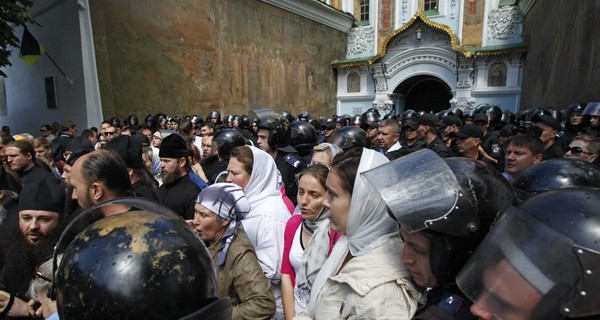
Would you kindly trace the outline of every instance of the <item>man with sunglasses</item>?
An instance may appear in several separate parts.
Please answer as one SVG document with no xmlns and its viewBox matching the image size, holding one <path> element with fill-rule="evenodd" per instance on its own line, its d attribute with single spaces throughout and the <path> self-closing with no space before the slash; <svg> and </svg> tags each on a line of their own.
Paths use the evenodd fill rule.
<svg viewBox="0 0 600 320">
<path fill-rule="evenodd" d="M 598 165 L 600 161 L 598 161 L 600 150 L 600 138 L 587 134 L 582 134 L 574 138 L 569 145 L 569 148 L 565 155 L 566 158 L 573 158 L 581 160 L 585 162 Z"/>
<path fill-rule="evenodd" d="M 65 200 L 65 192 L 60 183 L 53 178 L 49 178 L 34 184 L 26 185 L 20 194 L 18 225 L 13 226 L 19 230 L 6 246 L 5 254 L 9 257 L 0 273 L 0 319 L 7 317 L 29 317 L 27 292 L 37 266 L 46 260 L 52 255 L 54 247 L 61 233 L 63 224 L 63 215 Z"/>
</svg>

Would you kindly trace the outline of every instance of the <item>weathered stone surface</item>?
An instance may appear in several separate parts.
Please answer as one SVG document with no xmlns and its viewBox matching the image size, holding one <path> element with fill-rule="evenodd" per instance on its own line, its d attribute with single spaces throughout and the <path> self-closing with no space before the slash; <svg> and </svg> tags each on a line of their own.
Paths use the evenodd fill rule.
<svg viewBox="0 0 600 320">
<path fill-rule="evenodd" d="M 305 110 L 315 114 L 330 114 L 335 112 L 336 80 L 330 61 L 345 58 L 346 34 L 255 0 L 188 0 L 174 1 L 152 0 L 103 0 L 90 2 L 104 116 L 124 118 L 131 113 L 144 116 L 148 113 L 161 111 L 171 114 L 199 114 L 204 116 L 212 109 L 220 110 L 222 114 L 240 114 L 257 107 L 272 107 L 279 111 L 287 110 L 293 113 Z"/>
</svg>

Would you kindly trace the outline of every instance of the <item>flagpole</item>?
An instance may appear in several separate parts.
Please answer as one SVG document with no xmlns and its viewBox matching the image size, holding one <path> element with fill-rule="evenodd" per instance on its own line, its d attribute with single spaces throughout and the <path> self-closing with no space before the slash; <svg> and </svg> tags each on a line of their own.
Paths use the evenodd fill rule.
<svg viewBox="0 0 600 320">
<path fill-rule="evenodd" d="M 70 84 L 72 88 L 73 86 L 73 80 L 70 79 L 66 74 L 59 66 L 55 61 L 49 54 L 46 50 L 45 52 L 44 52 L 55 66 L 65 78 Z"/>
</svg>

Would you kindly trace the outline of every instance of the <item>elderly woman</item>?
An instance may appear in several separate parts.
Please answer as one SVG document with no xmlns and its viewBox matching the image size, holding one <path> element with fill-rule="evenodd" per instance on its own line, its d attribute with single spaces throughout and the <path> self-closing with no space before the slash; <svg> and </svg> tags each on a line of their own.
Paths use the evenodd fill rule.
<svg viewBox="0 0 600 320">
<path fill-rule="evenodd" d="M 298 176 L 298 205 L 297 209 L 299 213 L 288 220 L 284 235 L 284 247 L 281 272 L 281 284 L 283 303 L 286 319 L 292 319 L 294 315 L 299 314 L 306 308 L 310 291 L 310 287 L 318 271 L 325 261 L 334 243 L 341 234 L 329 231 L 329 209 L 324 206 L 327 191 L 325 184 L 329 170 L 325 165 L 315 164 L 303 170 Z"/>
<path fill-rule="evenodd" d="M 31 283 L 29 290 L 29 295 L 31 299 L 28 304 L 31 316 L 51 320 L 59 320 L 56 301 L 53 298 L 52 292 L 53 288 L 53 284 L 52 282 L 54 278 L 52 273 L 53 269 L 53 259 L 49 259 L 39 266 L 35 271 L 34 278 Z M 59 264 L 62 257 L 62 255 L 57 255 L 57 264 Z"/>
<path fill-rule="evenodd" d="M 278 179 L 280 175 L 272 157 L 264 151 L 250 146 L 238 146 L 232 150 L 227 168 L 228 172 L 227 182 L 232 182 L 242 187 L 251 206 L 251 210 L 243 221 L 244 229 L 255 248 L 258 261 L 265 274 L 271 281 L 273 292 L 277 306 L 275 319 L 283 319 L 283 309 L 281 297 L 280 282 L 281 276 L 280 272 L 285 223 L 290 217 L 290 213 L 282 200 Z"/>
<path fill-rule="evenodd" d="M 196 232 L 200 238 L 210 244 L 209 249 L 217 273 L 220 298 L 229 297 L 233 305 L 232 319 L 269 319 L 275 312 L 275 303 L 269 280 L 265 276 L 257 260 L 254 248 L 243 229 L 242 220 L 250 210 L 250 205 L 243 191 L 239 186 L 229 183 L 218 183 L 208 187 L 201 192 L 196 200 L 194 221 L 193 222 Z"/>
<path fill-rule="evenodd" d="M 373 150 L 352 148 L 334 159 L 326 183 L 328 192 L 325 205 L 330 208 L 330 226 L 332 230 L 343 234 L 334 247 L 331 254 L 319 272 L 312 287 L 308 310 L 310 316 L 314 319 L 411 319 L 418 307 L 423 295 L 413 286 L 408 268 L 400 263 L 403 244 L 399 236 L 399 228 L 387 213 L 385 202 L 360 175 L 363 171 L 371 169 L 388 161 L 385 156 Z"/>
<path fill-rule="evenodd" d="M 321 143 L 313 148 L 313 154 L 312 156 L 311 165 L 318 164 L 322 164 L 328 166 L 332 161 L 336 155 L 342 152 L 342 149 L 337 145 L 329 143 Z"/>
</svg>

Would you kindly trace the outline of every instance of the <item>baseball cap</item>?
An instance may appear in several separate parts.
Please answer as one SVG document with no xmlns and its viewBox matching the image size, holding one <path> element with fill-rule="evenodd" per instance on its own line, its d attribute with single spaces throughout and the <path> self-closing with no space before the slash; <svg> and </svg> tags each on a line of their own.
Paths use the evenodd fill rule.
<svg viewBox="0 0 600 320">
<path fill-rule="evenodd" d="M 483 131 L 478 125 L 470 124 L 468 125 L 462 126 L 459 132 L 451 132 L 448 136 L 455 137 L 462 139 L 472 137 L 480 139 L 483 139 Z"/>
</svg>

